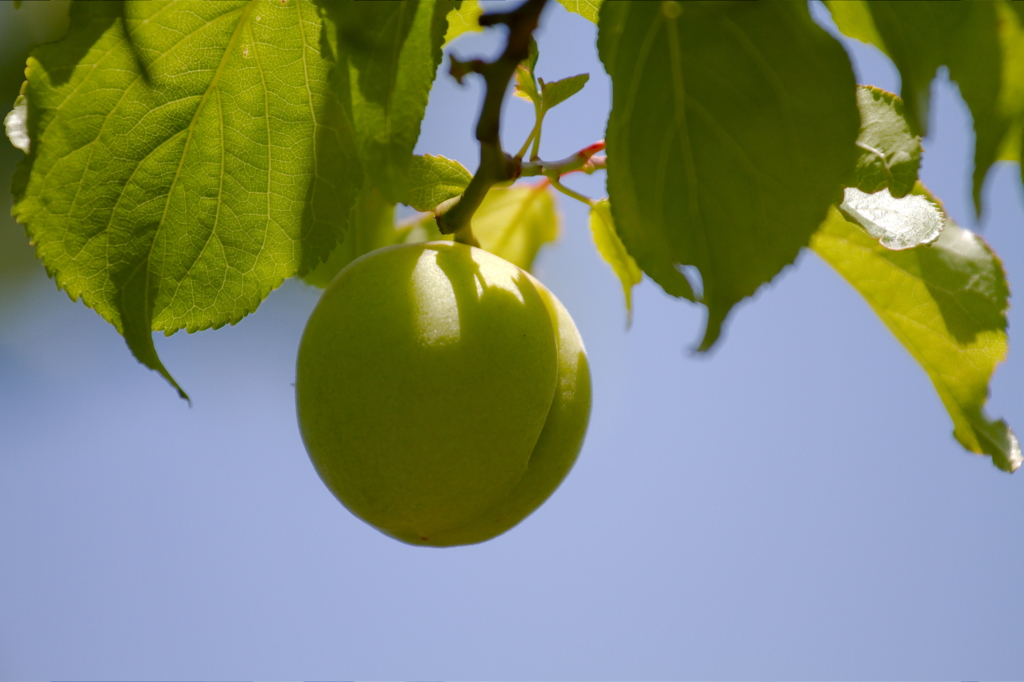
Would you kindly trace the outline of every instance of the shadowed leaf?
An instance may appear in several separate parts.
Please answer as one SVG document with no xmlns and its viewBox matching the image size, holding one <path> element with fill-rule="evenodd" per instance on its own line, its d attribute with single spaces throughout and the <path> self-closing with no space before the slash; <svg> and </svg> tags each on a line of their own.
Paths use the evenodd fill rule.
<svg viewBox="0 0 1024 682">
<path fill-rule="evenodd" d="M 696 265 L 702 277 L 709 321 L 700 349 L 712 347 L 732 306 L 767 282 L 795 258 L 826 215 L 829 205 L 841 201 L 843 184 L 853 175 L 859 126 L 855 82 L 845 50 L 812 21 L 805 4 L 781 2 L 606 2 L 601 8 L 598 44 L 601 58 L 612 79 L 613 103 L 607 133 L 609 195 L 617 232 L 638 265 L 668 293 L 695 301 L 694 288 L 677 266 Z"/>
<path fill-rule="evenodd" d="M 887 187 L 894 197 L 901 197 L 911 192 L 917 180 L 922 151 L 920 138 L 912 133 L 903 113 L 902 101 L 895 94 L 870 86 L 858 86 L 857 92 L 858 104 L 861 116 L 861 129 L 856 143 L 860 153 L 857 163 L 855 185 L 861 191 L 871 194 Z"/>
<path fill-rule="evenodd" d="M 336 31 L 340 59 L 348 63 L 352 84 L 352 110 L 362 163 L 370 181 L 389 201 L 396 202 L 405 192 L 413 149 L 418 138 L 430 91 L 442 54 L 441 49 L 448 27 L 447 16 L 456 4 L 450 0 L 379 0 L 372 2 L 339 2 L 322 0 L 320 4 Z"/>
<path fill-rule="evenodd" d="M 973 194 L 977 212 L 981 211 L 981 188 L 988 170 L 998 158 L 1013 120 L 1024 113 L 1024 98 L 1010 91 L 1024 88 L 1024 72 L 1018 64 L 1015 75 L 1007 61 L 1021 60 L 1019 38 L 1012 36 L 1012 13 L 1001 8 L 1004 2 L 907 2 L 896 0 L 856 1 L 860 8 L 841 10 L 833 15 L 840 30 L 858 39 L 879 40 L 875 44 L 890 56 L 902 75 L 901 93 L 913 131 L 919 135 L 927 132 L 931 80 L 939 66 L 947 66 L 972 114 L 976 134 Z M 862 14 L 869 11 L 876 34 L 868 33 Z M 828 3 L 831 9 L 854 3 Z M 1016 48 L 1016 56 L 1008 56 Z"/>
<path fill-rule="evenodd" d="M 379 248 L 396 244 L 401 242 L 404 234 L 395 229 L 394 221 L 395 205 L 385 200 L 378 191 L 367 185 L 360 190 L 349 217 L 349 227 L 344 240 L 335 247 L 327 260 L 311 272 L 302 277 L 305 282 L 324 289 L 344 267 L 357 258 Z"/>
</svg>

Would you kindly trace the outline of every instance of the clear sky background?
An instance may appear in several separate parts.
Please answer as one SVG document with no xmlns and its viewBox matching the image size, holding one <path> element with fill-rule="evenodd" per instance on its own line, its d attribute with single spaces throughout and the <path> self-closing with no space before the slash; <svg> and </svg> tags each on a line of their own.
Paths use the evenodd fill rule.
<svg viewBox="0 0 1024 682">
<path fill-rule="evenodd" d="M 137 364 L 112 326 L 59 291 L 29 257 L 14 221 L 0 219 L 0 679 L 593 679 L 1022 678 L 1024 474 L 1008 475 L 962 450 L 928 378 L 840 276 L 810 252 L 736 312 L 718 348 L 705 358 L 690 353 L 702 331 L 703 312 L 646 281 L 636 289 L 633 327 L 628 331 L 620 286 L 592 246 L 584 207 L 565 200 L 561 241 L 541 255 L 536 272 L 572 313 L 589 349 L 595 395 L 590 431 L 576 467 L 554 497 L 520 526 L 487 544 L 442 550 L 411 547 L 387 538 L 350 515 L 319 481 L 304 451 L 295 423 L 292 385 L 297 341 L 320 292 L 289 281 L 237 327 L 156 340 L 165 364 L 195 400 L 191 410 L 160 377 Z M 1019 292 L 1024 283 L 1024 212 L 1018 167 L 1001 165 L 986 187 L 988 213 L 976 224 L 968 195 L 973 137 L 958 91 L 944 79 L 936 84 L 923 178 L 962 225 L 980 230 L 1001 256 Z M 556 109 L 545 123 L 543 157 L 560 158 L 604 136 L 610 86 L 594 50 L 595 26 L 552 3 L 540 32 L 539 75 L 549 80 L 589 71 L 592 79 L 581 95 Z M 470 135 L 481 96 L 477 83 L 462 89 L 440 74 L 418 150 L 449 155 L 474 168 L 477 152 Z M 1024 433 L 1024 304 L 1010 311 L 1012 354 L 995 376 L 989 410 Z M 24 23 L 37 9 L 0 3 L 0 59 L 6 103 L 31 36 Z M 875 49 L 847 41 L 860 81 L 898 90 L 898 74 Z M 506 104 L 505 140 L 516 148 L 532 124 L 532 106 L 512 100 Z M 495 37 L 470 36 L 452 46 L 461 57 L 494 52 Z M 603 177 L 573 179 L 570 184 L 593 197 L 603 195 Z M 0 184 L 7 188 L 17 150 L 0 151 Z"/>
</svg>

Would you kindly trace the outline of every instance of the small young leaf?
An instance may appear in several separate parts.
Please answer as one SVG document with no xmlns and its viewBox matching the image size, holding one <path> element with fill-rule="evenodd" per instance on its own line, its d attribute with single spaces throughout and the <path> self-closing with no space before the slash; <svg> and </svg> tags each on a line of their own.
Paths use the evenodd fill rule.
<svg viewBox="0 0 1024 682">
<path fill-rule="evenodd" d="M 399 198 L 399 202 L 410 206 L 419 211 L 433 211 L 443 202 L 462 194 L 472 177 L 468 170 L 457 161 L 440 156 L 426 155 L 413 157 L 409 169 L 409 181 L 405 194 Z"/>
<path fill-rule="evenodd" d="M 872 86 L 857 86 L 857 97 L 861 118 L 861 127 L 857 142 L 860 155 L 858 159 L 854 184 L 859 190 L 870 194 L 887 187 L 893 197 L 902 197 L 911 192 L 917 179 L 922 151 L 920 138 L 912 133 L 904 114 L 902 100 L 894 94 Z"/>
<path fill-rule="evenodd" d="M 938 206 L 919 194 L 895 198 L 885 189 L 872 194 L 867 194 L 855 188 L 847 188 L 840 210 L 848 220 L 859 225 L 886 248 L 893 250 L 903 250 L 934 242 L 940 235 L 944 224 L 945 216 Z"/>
<path fill-rule="evenodd" d="M 599 11 L 603 0 L 558 0 L 568 11 L 576 13 L 596 24 L 598 23 Z"/>
<path fill-rule="evenodd" d="M 514 95 L 533 102 L 538 111 L 542 101 L 535 72 L 537 61 L 539 57 L 539 47 L 531 35 L 528 57 L 516 67 Z"/>
<path fill-rule="evenodd" d="M 467 32 L 479 32 L 483 30 L 479 23 L 479 17 L 483 14 L 483 9 L 478 0 L 462 0 L 461 5 L 448 13 L 447 18 L 448 27 L 443 42 L 445 47 L 454 39 Z"/>
<path fill-rule="evenodd" d="M 953 421 L 955 438 L 969 451 L 990 456 L 997 468 L 1014 472 L 1022 463 L 1021 447 L 1014 433 L 1004 421 L 991 421 L 984 413 L 990 377 L 1007 352 L 1007 312 L 1009 289 L 999 259 L 980 238 L 948 220 L 935 245 L 902 251 L 889 251 L 845 219 L 834 207 L 812 240 L 810 247 L 832 266 L 866 299 L 888 328 L 924 368 Z"/>
<path fill-rule="evenodd" d="M 531 35 L 528 47 L 528 57 L 521 63 L 531 74 L 535 74 L 536 70 L 536 65 L 539 58 L 539 46 L 535 39 Z"/>
<path fill-rule="evenodd" d="M 546 83 L 541 80 L 542 94 L 542 106 L 546 112 L 581 91 L 589 79 L 589 74 L 584 73 L 556 81 Z"/>
<path fill-rule="evenodd" d="M 521 64 L 516 67 L 515 76 L 515 84 L 514 95 L 526 100 L 533 102 L 535 106 L 539 108 L 542 103 L 542 98 L 537 88 L 537 84 L 533 73 L 525 66 Z"/>
<path fill-rule="evenodd" d="M 623 289 L 627 311 L 627 327 L 630 326 L 632 317 L 631 294 L 632 288 L 642 280 L 642 272 L 627 251 L 616 233 L 608 199 L 602 199 L 592 206 L 589 221 L 590 227 L 598 252 L 611 268 L 620 281 Z"/>
</svg>

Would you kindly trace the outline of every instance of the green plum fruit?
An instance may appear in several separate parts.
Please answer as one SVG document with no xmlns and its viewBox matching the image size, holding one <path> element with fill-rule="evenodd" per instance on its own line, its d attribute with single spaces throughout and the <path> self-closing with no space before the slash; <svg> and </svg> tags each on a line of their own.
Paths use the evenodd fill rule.
<svg viewBox="0 0 1024 682">
<path fill-rule="evenodd" d="M 384 533 L 409 544 L 439 546 L 473 544 L 493 538 L 519 523 L 553 493 L 572 467 L 583 442 L 591 405 L 590 373 L 582 340 L 566 309 L 542 284 L 520 268 L 483 250 L 452 242 L 432 242 L 385 247 L 360 257 L 344 268 L 326 289 L 308 322 L 298 350 L 296 385 L 298 424 L 308 453 L 323 482 L 352 513 Z"/>
</svg>

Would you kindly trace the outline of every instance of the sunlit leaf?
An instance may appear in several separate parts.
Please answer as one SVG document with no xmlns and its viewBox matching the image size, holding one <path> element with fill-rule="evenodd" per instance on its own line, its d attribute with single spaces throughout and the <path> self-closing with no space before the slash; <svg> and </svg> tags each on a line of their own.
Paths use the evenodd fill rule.
<svg viewBox="0 0 1024 682">
<path fill-rule="evenodd" d="M 530 270 L 541 245 L 557 239 L 559 220 L 552 194 L 544 181 L 533 185 L 520 184 L 507 188 L 495 188 L 488 193 L 472 219 L 473 233 L 482 248 L 509 261 L 526 270 Z M 436 226 L 434 215 L 428 214 L 402 227 L 409 229 L 403 239 L 408 243 L 432 240 L 453 240 L 453 235 L 441 235 Z"/>
<path fill-rule="evenodd" d="M 847 188 L 839 208 L 847 219 L 859 225 L 889 250 L 902 250 L 934 242 L 939 236 L 943 228 L 945 217 L 941 210 L 926 197 L 916 194 L 896 199 L 885 189 L 869 195 L 855 188 Z"/>
<path fill-rule="evenodd" d="M 612 79 L 613 103 L 607 133 L 609 195 L 618 234 L 643 271 L 671 294 L 695 300 L 692 286 L 677 266 L 696 265 L 702 277 L 709 322 L 700 349 L 712 347 L 731 308 L 791 263 L 824 218 L 830 204 L 841 201 L 843 184 L 854 172 L 859 124 L 854 77 L 844 48 L 814 23 L 804 2 L 607 2 L 601 8 L 598 44 L 601 58 Z"/>
<path fill-rule="evenodd" d="M 631 322 L 632 317 L 631 296 L 632 288 L 642 280 L 642 273 L 635 261 L 629 254 L 616 233 L 608 200 L 603 198 L 591 207 L 589 222 L 590 227 L 598 252 L 611 268 L 622 285 L 627 311 L 627 327 Z"/>
<path fill-rule="evenodd" d="M 427 155 L 413 157 L 409 170 L 409 180 L 405 194 L 398 200 L 419 211 L 433 211 L 443 202 L 461 195 L 470 182 L 472 176 L 468 170 L 457 161 L 440 156 Z"/>
<path fill-rule="evenodd" d="M 589 80 L 589 74 L 581 74 L 552 82 L 542 82 L 542 105 L 545 111 L 549 110 L 559 104 L 565 101 L 582 90 L 585 85 Z"/>
<path fill-rule="evenodd" d="M 890 330 L 924 368 L 953 421 L 955 437 L 968 451 L 990 455 L 995 466 L 1007 471 L 1016 470 L 1022 463 L 1020 444 L 1006 422 L 990 420 L 984 411 L 990 377 L 1007 352 L 1007 313 L 1009 290 L 1000 261 L 980 238 L 948 220 L 936 243 L 904 251 L 889 251 L 845 219 L 838 210 L 832 209 L 810 246 L 861 293 Z"/>
<path fill-rule="evenodd" d="M 119 330 L 138 359 L 174 383 L 157 356 L 150 331 L 197 330 L 237 322 L 286 278 L 313 268 L 324 259 L 345 227 L 347 215 L 361 180 L 346 100 L 347 76 L 320 57 L 320 23 L 315 6 L 305 0 L 249 2 L 73 2 L 70 29 L 64 40 L 36 47 L 28 63 L 26 93 L 31 154 L 20 164 L 14 183 L 15 216 L 26 228 L 46 268 L 73 299 L 80 297 Z"/>
<path fill-rule="evenodd" d="M 598 21 L 599 11 L 603 0 L 558 0 L 561 5 L 565 7 L 568 11 L 576 13 L 591 21 L 596 24 Z"/>
<path fill-rule="evenodd" d="M 887 187 L 893 196 L 902 197 L 909 193 L 917 180 L 922 150 L 919 137 L 913 134 L 904 116 L 902 102 L 895 94 L 870 86 L 858 86 L 857 95 L 861 118 L 861 129 L 856 143 L 860 153 L 857 163 L 855 186 L 863 192 L 872 193 Z"/>
<path fill-rule="evenodd" d="M 539 48 L 536 41 L 531 37 L 529 44 L 529 50 L 528 57 L 517 66 L 514 76 L 515 82 L 514 95 L 533 102 L 538 111 L 542 101 L 535 71 L 537 61 L 539 57 Z"/>
<path fill-rule="evenodd" d="M 867 5 L 867 0 L 823 0 L 837 26 L 845 35 L 876 47 L 884 53 L 888 54 L 884 43 L 875 26 L 871 12 Z"/>
<path fill-rule="evenodd" d="M 1017 0 L 1009 3 L 998 3 L 996 7 L 999 14 L 999 37 L 1003 55 L 1002 84 L 999 107 L 1001 114 L 1011 120 L 1010 127 L 1000 147 L 998 159 L 1019 162 L 1021 158 L 1020 148 L 1024 123 L 1024 2 Z"/>
<path fill-rule="evenodd" d="M 373 2 L 340 2 L 322 0 L 320 4 L 337 30 L 340 58 L 348 61 L 352 82 L 352 109 L 362 163 L 371 183 L 391 201 L 397 201 L 405 191 L 413 149 L 418 138 L 432 83 L 442 56 L 441 47 L 448 29 L 447 15 L 454 7 L 452 0 L 377 0 Z"/>
<path fill-rule="evenodd" d="M 556 239 L 558 235 L 558 218 L 552 193 L 544 181 L 533 185 L 518 185 L 507 188 L 495 188 L 488 193 L 472 220 L 473 233 L 484 249 L 526 270 L 530 270 L 541 246 Z"/>
<path fill-rule="evenodd" d="M 442 44 L 446 45 L 463 34 L 469 32 L 479 32 L 483 30 L 478 21 L 484 10 L 478 0 L 462 0 L 461 5 L 457 8 L 450 10 L 447 16 L 448 27 Z"/>
<path fill-rule="evenodd" d="M 537 87 L 536 80 L 532 72 L 525 65 L 520 65 L 516 67 L 515 76 L 515 84 L 514 95 L 532 102 L 537 106 L 541 105 L 542 99 Z"/>
</svg>

